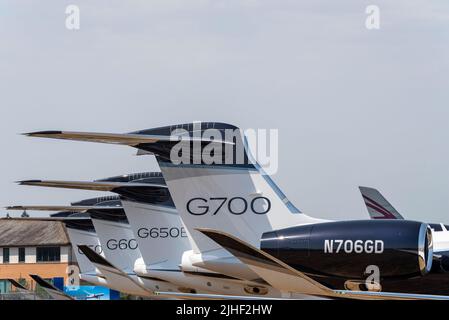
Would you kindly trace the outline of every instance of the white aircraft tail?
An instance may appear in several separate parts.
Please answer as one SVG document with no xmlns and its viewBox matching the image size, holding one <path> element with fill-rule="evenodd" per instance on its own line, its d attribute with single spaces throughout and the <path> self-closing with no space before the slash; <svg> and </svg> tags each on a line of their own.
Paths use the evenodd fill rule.
<svg viewBox="0 0 449 320">
<path fill-rule="evenodd" d="M 359 189 L 361 193 L 367 209 L 371 219 L 404 219 L 402 216 L 388 201 L 378 190 L 373 188 L 360 186 Z"/>
<path fill-rule="evenodd" d="M 142 256 L 146 266 L 157 269 L 178 269 L 181 262 L 182 254 L 186 251 L 191 249 L 188 238 L 187 231 L 174 207 L 160 206 L 156 204 L 142 203 L 124 200 L 122 202 L 128 217 L 129 222 L 141 250 Z"/>
<path fill-rule="evenodd" d="M 299 211 L 288 199 L 252 157 L 245 139 L 240 129 L 231 125 L 220 123 L 194 123 L 134 132 L 133 134 L 156 136 L 169 136 L 181 131 L 181 136 L 190 138 L 185 141 L 170 144 L 159 142 L 141 145 L 137 147 L 155 154 L 176 207 L 190 235 L 191 245 L 195 253 L 207 253 L 213 250 L 220 250 L 219 246 L 195 229 L 199 227 L 218 229 L 243 239 L 249 243 L 258 246 L 262 233 L 271 230 L 314 221 Z M 207 150 L 209 154 L 214 154 L 216 161 L 209 162 L 203 158 Z M 210 142 L 210 132 L 214 133 L 217 143 Z M 179 159 L 174 161 L 173 154 Z"/>
<path fill-rule="evenodd" d="M 111 210 L 105 209 L 97 210 L 93 209 L 88 212 L 91 218 L 104 253 L 105 258 L 107 259 L 118 268 L 127 272 L 133 272 L 135 262 L 142 257 L 138 244 L 130 227 L 124 210 Z"/>
<path fill-rule="evenodd" d="M 109 183 L 114 182 L 126 183 L 113 191 L 121 195 L 121 202 L 140 249 L 143 260 L 147 268 L 156 269 L 178 270 L 181 263 L 182 254 L 186 251 L 191 249 L 187 235 L 187 231 L 179 216 L 165 182 L 161 172 L 149 172 L 145 173 L 140 173 L 103 179 L 98 181 Z"/>
<path fill-rule="evenodd" d="M 191 249 L 186 230 L 179 216 L 164 180 L 161 172 L 143 172 L 116 176 L 92 181 L 37 180 L 29 180 L 19 181 L 19 185 L 25 185 L 62 188 L 112 192 L 120 195 L 121 203 L 125 209 L 126 217 L 133 232 L 146 266 L 150 266 L 154 268 L 179 269 L 183 252 Z M 75 203 L 78 204 L 99 206 L 97 199 Z M 95 222 L 103 229 L 101 220 L 112 216 L 94 214 L 100 221 Z M 122 264 L 111 257 L 112 253 L 107 253 L 108 260 L 118 265 Z M 110 242 L 115 252 L 118 245 L 113 241 Z M 122 241 L 121 248 L 130 246 Z M 111 233 L 113 230 L 106 230 L 100 234 Z M 131 248 L 137 244 L 130 239 Z M 110 201 L 116 201 L 117 197 L 112 197 Z M 111 228 L 111 223 L 107 223 L 107 228 Z M 105 202 L 99 202 L 102 206 Z M 122 221 L 126 223 L 124 216 Z M 110 240 L 106 239 L 101 242 Z M 106 246 L 105 250 L 109 251 Z"/>
<path fill-rule="evenodd" d="M 100 242 L 92 222 L 90 219 L 78 220 L 69 220 L 63 220 L 64 224 L 65 223 L 68 236 L 72 245 L 72 248 L 74 253 L 81 273 L 88 274 L 97 274 L 97 271 L 95 267 L 79 249 L 77 245 L 85 245 L 91 248 L 99 254 L 103 254 L 103 250 L 101 246 Z"/>
</svg>

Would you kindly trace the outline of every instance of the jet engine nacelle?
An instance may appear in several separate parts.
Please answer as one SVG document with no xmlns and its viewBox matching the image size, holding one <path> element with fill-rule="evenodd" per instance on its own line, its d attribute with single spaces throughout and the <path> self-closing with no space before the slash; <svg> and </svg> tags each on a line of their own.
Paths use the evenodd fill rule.
<svg viewBox="0 0 449 320">
<path fill-rule="evenodd" d="M 432 266 L 433 253 L 432 232 L 427 224 L 413 221 L 401 220 L 362 220 L 356 221 L 329 222 L 292 227 L 275 231 L 264 233 L 261 240 L 261 249 L 298 270 L 309 274 L 356 279 L 365 279 L 372 274 L 372 270 L 378 270 L 380 278 L 387 278 L 411 277 L 428 273 Z"/>
</svg>

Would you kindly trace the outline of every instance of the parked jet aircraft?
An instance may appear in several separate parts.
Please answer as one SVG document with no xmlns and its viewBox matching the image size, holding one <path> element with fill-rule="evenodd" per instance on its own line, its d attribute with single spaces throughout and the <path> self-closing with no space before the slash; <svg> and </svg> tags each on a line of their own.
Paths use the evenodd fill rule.
<svg viewBox="0 0 449 320">
<path fill-rule="evenodd" d="M 404 218 L 378 190 L 373 188 L 359 186 L 359 188 L 371 219 L 396 219 L 403 220 Z M 449 226 L 441 223 L 440 224 L 430 223 L 429 225 L 433 232 L 433 249 L 434 257 L 432 270 L 435 271 L 449 272 Z"/>
<path fill-rule="evenodd" d="M 132 295 L 146 297 L 154 296 L 153 292 L 146 289 L 143 284 L 133 271 L 135 262 L 142 257 L 129 225 L 120 201 L 119 197 L 113 196 L 88 199 L 72 204 L 76 206 L 79 205 L 112 206 L 113 210 L 98 210 L 92 209 L 88 211 L 100 243 L 104 257 L 119 267 L 114 271 L 109 270 L 96 265 L 102 275 L 108 279 L 108 285 L 118 290 Z M 122 246 L 126 243 L 126 247 Z M 127 288 L 125 292 L 123 288 Z"/>
<path fill-rule="evenodd" d="M 96 259 L 96 265 L 99 269 L 102 264 L 111 263 L 116 269 L 121 269 L 119 261 L 125 261 L 121 258 L 113 257 L 114 251 L 128 249 L 132 247 L 136 249 L 136 241 L 143 257 L 143 264 L 136 264 L 134 270 L 140 278 L 160 279 L 178 285 L 178 291 L 184 292 L 207 293 L 217 294 L 280 297 L 280 292 L 271 288 L 257 279 L 253 281 L 243 281 L 239 279 L 196 267 L 189 263 L 183 263 L 184 257 L 191 255 L 191 248 L 187 237 L 187 233 L 175 208 L 161 173 L 154 172 L 150 173 L 140 173 L 108 178 L 92 182 L 80 181 L 32 180 L 18 182 L 22 185 L 27 185 L 81 189 L 100 191 L 110 191 L 121 194 L 121 202 L 135 237 L 131 235 L 118 237 L 119 231 L 109 230 L 108 237 L 115 235 L 115 244 L 110 256 L 106 255 L 107 263 L 101 259 Z M 146 285 L 148 289 L 163 291 L 163 287 L 152 283 Z M 81 203 L 73 203 L 73 205 L 91 205 L 90 201 Z M 95 219 L 97 214 L 90 210 L 91 217 Z M 111 214 L 106 214 L 111 217 L 117 215 L 117 209 Z M 100 238 L 100 242 L 105 243 L 110 241 Z M 100 229 L 96 225 L 96 230 L 100 235 Z M 295 295 L 296 299 L 305 296 Z M 113 217 L 118 220 L 125 217 Z M 104 212 L 99 214 L 104 217 Z"/>
<path fill-rule="evenodd" d="M 107 244 L 103 245 L 95 232 L 94 221 L 100 230 L 104 240 L 108 235 L 103 233 L 105 227 L 102 222 L 94 219 L 73 219 L 67 217 L 63 219 L 67 227 L 69 237 L 73 247 L 80 269 L 80 279 L 96 285 L 104 286 L 120 292 L 138 296 L 154 297 L 153 292 L 145 289 L 140 284 L 123 272 L 111 272 L 96 268 L 78 247 L 78 245 L 86 245 L 96 250 L 100 250 L 103 255 Z M 81 212 L 92 213 L 98 215 L 123 211 L 118 198 L 109 196 L 86 200 L 75 203 L 71 206 L 17 206 L 7 207 L 8 210 L 30 210 L 59 211 L 63 210 L 71 212 Z M 129 262 L 131 269 L 135 261 L 122 258 L 125 264 Z M 165 291 L 172 289 L 164 286 Z M 123 229 L 115 229 L 121 232 L 121 234 Z M 110 256 L 115 258 L 115 255 Z"/>
<path fill-rule="evenodd" d="M 357 298 L 392 298 L 405 299 L 428 298 L 446 298 L 403 294 L 410 290 L 410 280 L 405 278 L 425 278 L 424 287 L 428 282 L 424 276 L 430 271 L 433 257 L 432 234 L 427 224 L 410 221 L 351 221 L 331 222 L 313 218 L 299 211 L 287 198 L 251 157 L 244 139 L 239 134 L 227 139 L 226 130 L 238 130 L 234 126 L 218 123 L 195 123 L 139 131 L 128 134 L 117 134 L 47 131 L 27 134 L 31 136 L 121 144 L 128 145 L 155 154 L 177 209 L 187 229 L 193 251 L 189 258 L 193 265 L 222 273 L 237 274 L 241 277 L 257 275 L 288 296 L 297 292 L 319 296 Z M 345 283 L 364 280 L 367 265 L 374 263 L 381 269 L 382 287 L 387 283 L 387 291 L 396 288 L 402 293 L 340 291 Z M 208 150 L 212 156 L 220 150 L 229 149 L 233 152 L 220 154 L 221 161 L 210 164 L 199 156 Z M 181 147 L 180 163 L 173 163 L 171 159 L 173 148 L 179 147 L 179 143 L 189 145 L 187 152 Z M 201 137 L 210 129 L 216 129 L 225 139 Z M 244 146 L 243 162 L 236 162 L 239 146 Z M 175 136 L 171 133 L 173 129 L 185 129 L 181 135 Z M 395 286 L 388 287 L 389 279 L 398 280 Z M 194 148 L 200 145 L 200 152 Z"/>
<path fill-rule="evenodd" d="M 80 279 L 95 285 L 108 287 L 108 281 L 101 273 L 87 258 L 78 248 L 77 245 L 82 244 L 87 245 L 100 254 L 103 254 L 103 250 L 90 217 L 81 220 L 63 219 L 64 224 L 65 224 L 69 239 L 72 245 L 72 249 L 75 255 L 79 270 L 79 275 Z"/>
</svg>

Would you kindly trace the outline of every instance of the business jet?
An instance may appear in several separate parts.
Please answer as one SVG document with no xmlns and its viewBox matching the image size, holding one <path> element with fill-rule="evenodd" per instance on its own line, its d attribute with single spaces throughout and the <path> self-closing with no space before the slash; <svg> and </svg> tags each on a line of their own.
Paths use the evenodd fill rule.
<svg viewBox="0 0 449 320">
<path fill-rule="evenodd" d="M 156 291 L 163 292 L 163 287 L 152 281 L 157 278 L 177 285 L 177 290 L 172 290 L 186 293 L 219 294 L 232 296 L 275 297 L 280 297 L 281 293 L 260 281 L 257 277 L 251 281 L 244 280 L 204 269 L 193 265 L 188 259 L 192 253 L 186 230 L 176 210 L 161 173 L 157 172 L 148 172 L 119 176 L 93 181 L 28 180 L 19 182 L 20 185 L 26 185 L 102 191 L 109 191 L 121 195 L 121 202 L 127 217 L 117 217 L 117 209 L 113 212 L 114 220 L 126 220 L 134 232 L 134 238 L 131 234 L 118 236 L 123 233 L 119 229 L 100 232 L 102 228 L 95 226 L 96 232 L 115 236 L 113 241 L 100 238 L 100 242 L 106 245 L 105 251 L 110 247 L 111 255 L 106 255 L 106 260 L 95 256 L 94 252 L 83 252 L 99 268 L 105 269 L 112 267 L 119 269 L 123 269 L 119 261 L 126 261 L 117 254 L 113 256 L 114 252 L 139 248 L 143 258 L 140 262 L 136 261 L 134 270 L 139 278 L 152 280 L 144 284 L 146 288 Z M 90 210 L 90 214 L 93 219 L 102 219 L 103 213 L 98 214 Z M 73 205 L 88 205 L 92 203 L 84 202 L 82 203 L 73 203 Z M 294 298 L 305 298 L 305 295 L 297 294 Z M 80 246 L 79 250 L 91 251 Z M 111 214 L 106 215 L 112 218 Z M 306 297 L 311 299 L 315 297 Z"/>
<path fill-rule="evenodd" d="M 228 124 L 207 122 L 179 125 L 138 131 L 126 134 L 54 131 L 43 131 L 26 134 L 30 136 L 128 145 L 155 155 L 176 207 L 187 230 L 192 249 L 189 259 L 196 266 L 216 272 L 237 274 L 242 278 L 256 276 L 282 292 L 284 297 L 290 297 L 295 293 L 334 298 L 371 299 L 447 299 L 444 295 L 410 294 L 409 280 L 418 277 L 424 279 L 431 269 L 433 254 L 432 232 L 428 225 L 420 222 L 401 220 L 388 221 L 382 220 L 343 221 L 335 222 L 314 218 L 303 213 L 294 206 L 256 162 L 250 154 L 246 140 L 237 127 Z M 365 292 L 349 284 L 365 280 L 366 269 L 373 264 L 382 272 L 382 292 L 377 285 L 373 286 L 378 292 Z M 201 157 L 207 150 L 209 157 L 221 160 L 210 163 Z M 243 149 L 243 162 L 235 156 Z M 227 130 L 237 132 L 228 139 Z M 172 162 L 173 150 L 178 159 Z M 209 130 L 214 130 L 214 136 L 210 137 Z M 229 148 L 232 152 L 218 152 Z M 389 286 L 399 280 L 399 285 Z M 217 138 L 217 131 L 222 138 Z"/>
<path fill-rule="evenodd" d="M 98 211 L 94 208 L 87 211 L 90 217 L 100 242 L 104 258 L 111 262 L 116 268 L 105 267 L 94 263 L 95 267 L 99 269 L 102 275 L 108 279 L 108 286 L 122 289 L 117 291 L 125 292 L 132 295 L 144 297 L 151 297 L 155 295 L 147 289 L 133 271 L 135 262 L 143 257 L 141 253 L 128 222 L 122 206 L 119 197 L 115 196 L 106 196 L 108 197 L 92 198 L 71 204 L 77 206 L 108 206 L 112 208 L 111 210 L 102 209 Z M 78 249 L 90 260 L 88 255 L 78 245 Z"/>
<path fill-rule="evenodd" d="M 9 210 L 26 210 L 55 211 L 82 212 L 94 215 L 97 218 L 87 219 L 71 218 L 72 216 L 67 217 L 62 220 L 67 226 L 68 235 L 75 253 L 81 273 L 79 275 L 80 279 L 95 285 L 104 286 L 114 290 L 132 295 L 146 297 L 155 297 L 154 292 L 145 289 L 136 279 L 130 278 L 127 273 L 120 270 L 121 269 L 112 270 L 93 264 L 78 246 L 83 245 L 96 251 L 100 250 L 101 254 L 108 254 L 109 258 L 115 258 L 117 254 L 111 254 L 110 250 L 107 250 L 108 240 L 103 244 L 100 239 L 111 239 L 118 230 L 121 236 L 127 230 L 120 227 L 116 227 L 110 230 L 111 223 L 105 222 L 97 217 L 102 216 L 114 216 L 114 213 L 120 214 L 123 210 L 117 197 L 112 196 L 89 199 L 74 203 L 70 206 L 11 206 L 6 208 Z M 126 269 L 128 268 L 126 264 L 133 265 L 139 252 L 131 252 L 131 254 L 129 249 L 115 260 L 124 262 L 120 265 Z M 165 290 L 171 290 L 171 288 L 164 287 Z M 95 228 L 96 226 L 99 230 L 98 234 Z"/>
<path fill-rule="evenodd" d="M 394 219 L 403 220 L 404 218 L 382 194 L 376 188 L 364 187 L 360 186 L 359 188 L 371 219 Z M 434 257 L 432 269 L 434 271 L 449 272 L 449 226 L 442 223 L 438 224 L 434 223 L 428 223 L 433 232 L 433 251 Z"/>
</svg>

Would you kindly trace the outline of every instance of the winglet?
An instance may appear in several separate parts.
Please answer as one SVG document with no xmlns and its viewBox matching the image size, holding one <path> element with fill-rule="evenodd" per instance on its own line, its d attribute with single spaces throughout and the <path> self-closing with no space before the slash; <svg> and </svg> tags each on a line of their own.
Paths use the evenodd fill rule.
<svg viewBox="0 0 449 320">
<path fill-rule="evenodd" d="M 18 289 L 23 290 L 29 290 L 23 286 L 23 285 L 16 281 L 17 280 L 12 279 L 8 278 L 10 279 L 7 279 L 12 285 Z"/>
<path fill-rule="evenodd" d="M 56 290 L 60 290 L 54 286 L 50 283 L 46 281 L 39 276 L 35 274 L 30 274 L 29 276 L 38 284 L 42 287 L 47 289 Z"/>
<path fill-rule="evenodd" d="M 39 285 L 54 299 L 57 300 L 74 300 L 74 298 L 66 294 L 62 291 L 54 286 L 50 283 L 40 277 L 40 276 L 33 274 L 28 275 Z"/>
<path fill-rule="evenodd" d="M 21 211 L 25 210 L 40 211 L 58 211 L 81 212 L 85 212 L 89 210 L 121 210 L 124 208 L 120 206 L 99 206 L 101 205 L 95 206 L 70 206 L 61 205 L 63 206 L 53 205 L 47 205 L 49 206 L 41 205 L 26 205 L 24 206 L 8 206 L 4 208 L 7 210 L 17 210 Z"/>
<path fill-rule="evenodd" d="M 87 258 L 91 262 L 95 265 L 106 278 L 108 282 L 112 288 L 117 287 L 117 289 L 122 288 L 126 288 L 126 292 L 139 296 L 154 296 L 154 293 L 143 286 L 132 278 L 126 273 L 112 264 L 100 255 L 87 246 L 85 245 L 78 245 L 78 247 Z M 115 286 L 119 283 L 119 287 Z"/>
<path fill-rule="evenodd" d="M 241 261 L 249 266 L 252 270 L 260 275 L 263 279 L 274 287 L 284 292 L 301 293 L 316 296 L 335 298 L 365 300 L 434 300 L 449 300 L 448 296 L 414 294 L 387 292 L 373 292 L 342 290 L 333 290 L 322 285 L 301 272 L 293 268 L 263 251 L 252 246 L 233 236 L 220 231 L 209 229 L 196 229 L 210 238 L 229 251 Z"/>
<path fill-rule="evenodd" d="M 97 264 L 111 268 L 118 269 L 103 257 L 97 253 L 87 246 L 85 245 L 78 245 L 78 247 L 87 258 L 93 263 Z"/>
</svg>

